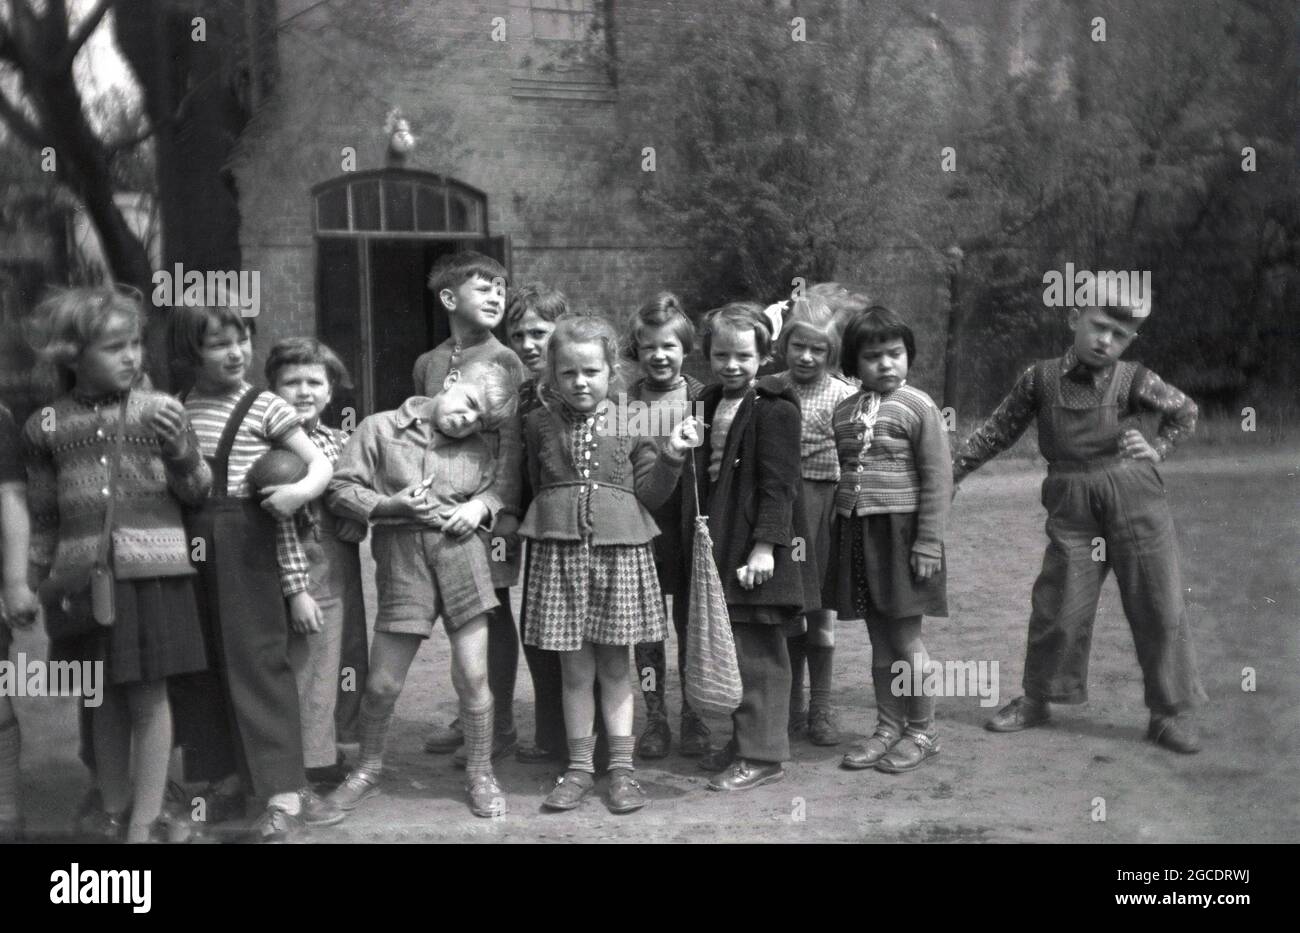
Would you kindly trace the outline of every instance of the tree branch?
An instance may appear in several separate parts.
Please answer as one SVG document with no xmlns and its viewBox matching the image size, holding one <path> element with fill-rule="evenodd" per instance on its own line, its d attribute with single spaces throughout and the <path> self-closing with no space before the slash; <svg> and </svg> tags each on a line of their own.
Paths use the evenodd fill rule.
<svg viewBox="0 0 1300 933">
<path fill-rule="evenodd" d="M 73 59 L 95 30 L 109 10 L 115 5 L 116 0 L 98 0 L 97 4 L 69 36 L 68 42 L 57 61 L 57 70 L 62 71 L 71 67 Z"/>
<path fill-rule="evenodd" d="M 151 123 L 147 127 L 137 132 L 112 141 L 105 141 L 104 146 L 106 155 L 110 157 L 122 151 L 131 149 L 153 136 L 157 131 L 157 127 Z"/>
<path fill-rule="evenodd" d="M 0 91 L 0 117 L 13 133 L 33 148 L 40 149 L 49 145 L 49 141 L 42 129 L 28 119 L 16 105 L 10 101 L 3 91 Z"/>
</svg>

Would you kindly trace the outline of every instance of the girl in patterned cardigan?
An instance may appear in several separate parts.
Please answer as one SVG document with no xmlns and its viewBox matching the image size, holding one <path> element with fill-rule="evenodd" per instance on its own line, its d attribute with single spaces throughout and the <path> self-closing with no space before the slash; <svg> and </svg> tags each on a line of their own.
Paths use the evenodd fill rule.
<svg viewBox="0 0 1300 933">
<path fill-rule="evenodd" d="M 551 337 L 541 391 L 548 404 L 529 413 L 524 426 L 526 464 L 534 496 L 519 534 L 529 541 L 527 644 L 562 653 L 563 703 L 569 750 L 569 767 L 543 803 L 550 810 L 577 808 L 594 786 L 594 683 L 599 677 L 602 711 L 608 732 L 610 763 L 609 809 L 617 814 L 641 808 L 648 800 L 633 776 L 633 702 L 627 646 L 664 638 L 664 613 L 651 542 L 659 530 L 648 511 L 664 502 L 676 488 L 685 450 L 697 441 L 693 419 L 684 419 L 674 430 L 662 451 L 654 439 L 633 433 L 624 409 L 610 402 L 611 387 L 618 391 L 618 333 L 600 317 L 578 316 L 561 319 Z"/>
<path fill-rule="evenodd" d="M 879 719 L 871 737 L 845 755 L 842 764 L 849 769 L 871 768 L 891 773 L 912 770 L 939 751 L 932 695 L 913 695 L 912 684 L 928 684 L 931 662 L 921 638 L 922 615 L 947 616 L 943 539 L 952 490 L 949 448 L 941 416 L 930 397 L 905 381 L 916 354 L 912 330 L 897 314 L 878 305 L 852 318 L 844 331 L 844 365 L 861 379 L 862 389 L 839 404 L 832 419 L 840 464 L 830 566 L 823 603 L 843 616 L 866 619 L 872 647 L 873 681 Z"/>
<path fill-rule="evenodd" d="M 73 389 L 27 419 L 23 436 L 33 528 L 30 555 L 34 579 L 50 581 L 43 591 L 55 599 L 93 566 L 109 500 L 116 502 L 111 539 L 115 617 L 112 625 L 51 646 L 57 659 L 101 662 L 106 688 L 92 715 L 96 772 L 109 830 L 135 843 L 167 838 L 166 824 L 160 819 L 173 735 L 167 678 L 207 668 L 193 583 L 194 573 L 180 507 L 204 501 L 213 481 L 181 404 L 170 396 L 137 387 L 142 371 L 140 303 L 108 287 L 68 289 L 45 301 L 37 311 L 35 349 L 71 379 Z M 115 477 L 112 465 L 120 432 L 122 450 Z"/>
</svg>

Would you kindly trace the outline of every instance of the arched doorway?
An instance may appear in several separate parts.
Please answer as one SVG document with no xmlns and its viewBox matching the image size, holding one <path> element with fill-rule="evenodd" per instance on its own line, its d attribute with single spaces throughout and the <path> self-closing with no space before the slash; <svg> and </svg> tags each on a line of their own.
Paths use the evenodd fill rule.
<svg viewBox="0 0 1300 933">
<path fill-rule="evenodd" d="M 439 255 L 469 248 L 491 255 L 510 269 L 509 239 L 488 234 L 486 194 L 474 188 L 436 174 L 396 168 L 348 174 L 313 187 L 316 246 L 317 331 L 321 339 L 338 351 L 354 376 L 355 389 L 336 394 L 335 410 L 353 406 L 358 416 L 399 406 L 411 393 L 411 370 L 418 355 L 449 336 L 447 317 L 426 286 L 427 273 Z"/>
</svg>

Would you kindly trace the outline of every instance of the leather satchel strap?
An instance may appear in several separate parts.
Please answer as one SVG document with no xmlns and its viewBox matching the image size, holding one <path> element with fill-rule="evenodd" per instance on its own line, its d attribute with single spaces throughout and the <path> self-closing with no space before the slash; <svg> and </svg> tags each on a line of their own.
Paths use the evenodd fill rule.
<svg viewBox="0 0 1300 933">
<path fill-rule="evenodd" d="M 96 564 L 107 565 L 111 543 L 111 534 L 114 523 L 117 494 L 116 484 L 119 475 L 125 435 L 125 430 L 130 394 L 130 389 L 124 394 L 119 407 L 119 416 L 108 480 L 109 497 L 105 512 L 104 522 L 97 548 Z"/>
</svg>

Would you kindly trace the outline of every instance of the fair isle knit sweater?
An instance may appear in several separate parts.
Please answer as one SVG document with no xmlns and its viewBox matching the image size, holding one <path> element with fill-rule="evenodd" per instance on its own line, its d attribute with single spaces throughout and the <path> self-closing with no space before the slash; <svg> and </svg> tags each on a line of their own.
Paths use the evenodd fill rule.
<svg viewBox="0 0 1300 933">
<path fill-rule="evenodd" d="M 940 557 L 952 492 L 951 466 L 947 436 L 939 411 L 928 395 L 920 390 L 906 385 L 882 395 L 869 445 L 863 454 L 864 422 L 857 415 L 873 394 L 864 390 L 849 396 L 836 407 L 833 422 L 841 473 L 836 493 L 836 512 L 841 516 L 917 512 L 917 536 L 912 550 L 930 557 Z"/>
<path fill-rule="evenodd" d="M 111 490 L 109 477 L 119 417 L 120 394 L 91 398 L 73 392 L 34 412 L 24 426 L 23 445 L 27 468 L 29 509 L 33 518 L 29 561 L 56 579 L 73 581 L 93 566 L 109 496 L 116 498 L 111 555 L 117 579 L 136 579 L 193 574 L 187 537 L 182 520 L 181 505 L 199 505 L 209 494 L 213 477 L 191 428 L 185 456 L 169 458 L 146 419 L 165 396 L 152 390 L 135 389 L 130 393 L 120 469 Z"/>
</svg>

